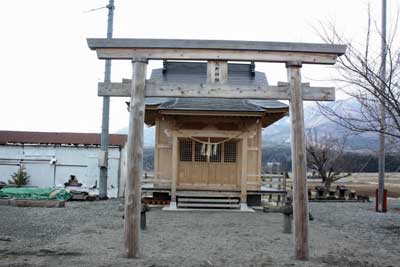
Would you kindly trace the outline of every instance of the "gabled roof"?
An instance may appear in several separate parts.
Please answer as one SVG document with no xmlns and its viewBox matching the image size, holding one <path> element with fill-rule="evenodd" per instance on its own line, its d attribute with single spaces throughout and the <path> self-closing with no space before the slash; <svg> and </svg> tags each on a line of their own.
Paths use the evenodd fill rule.
<svg viewBox="0 0 400 267">
<path fill-rule="evenodd" d="M 234 112 L 265 112 L 277 110 L 287 110 L 288 106 L 281 102 L 274 100 L 261 100 L 241 99 L 219 98 L 146 98 L 146 107 L 159 110 L 215 111 Z M 152 71 L 150 81 L 161 84 L 176 83 L 196 83 L 198 84 L 207 82 L 207 63 L 199 62 L 174 62 L 166 61 L 163 69 L 155 69 Z M 228 84 L 237 85 L 263 85 L 268 84 L 267 78 L 263 72 L 254 71 L 254 65 L 248 64 L 244 64 L 228 63 Z"/>
<path fill-rule="evenodd" d="M 100 134 L 92 133 L 76 133 L 54 132 L 39 132 L 17 131 L 0 131 L 0 145 L 11 144 L 46 144 L 69 145 L 100 145 Z M 124 146 L 127 139 L 127 135 L 119 134 L 109 134 L 109 146 Z"/>
</svg>

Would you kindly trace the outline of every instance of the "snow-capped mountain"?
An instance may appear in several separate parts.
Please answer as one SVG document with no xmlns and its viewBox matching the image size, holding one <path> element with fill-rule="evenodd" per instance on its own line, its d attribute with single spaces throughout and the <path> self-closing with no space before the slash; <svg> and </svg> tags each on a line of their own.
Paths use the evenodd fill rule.
<svg viewBox="0 0 400 267">
<path fill-rule="evenodd" d="M 328 133 L 333 133 L 339 137 L 346 136 L 346 143 L 347 149 L 361 150 L 368 149 L 376 149 L 377 145 L 377 135 L 369 133 L 357 134 L 352 133 L 341 126 L 333 122 L 328 118 L 322 115 L 316 103 L 311 103 L 304 107 L 305 126 L 306 130 L 310 129 L 314 129 L 319 133 L 323 134 Z M 263 146 L 290 145 L 290 117 L 285 117 L 263 130 Z M 358 109 L 357 108 L 358 103 L 354 101 L 349 101 L 339 100 L 328 104 L 327 104 L 330 108 L 335 109 L 346 105 L 346 110 Z"/>
</svg>

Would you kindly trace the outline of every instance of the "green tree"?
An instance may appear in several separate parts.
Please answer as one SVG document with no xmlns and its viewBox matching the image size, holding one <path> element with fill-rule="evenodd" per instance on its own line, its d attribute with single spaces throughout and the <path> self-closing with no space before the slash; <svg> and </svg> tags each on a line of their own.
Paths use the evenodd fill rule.
<svg viewBox="0 0 400 267">
<path fill-rule="evenodd" d="M 30 175 L 27 174 L 26 167 L 22 164 L 21 164 L 18 171 L 13 173 L 11 176 L 11 180 L 10 178 L 7 183 L 15 185 L 18 187 L 20 187 L 28 184 L 29 182 Z"/>
</svg>

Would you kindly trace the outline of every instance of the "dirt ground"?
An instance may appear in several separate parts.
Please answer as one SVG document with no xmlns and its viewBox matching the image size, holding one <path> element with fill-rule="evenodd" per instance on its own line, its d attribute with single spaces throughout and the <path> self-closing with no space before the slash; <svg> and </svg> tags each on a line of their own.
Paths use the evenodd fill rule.
<svg viewBox="0 0 400 267">
<path fill-rule="evenodd" d="M 311 203 L 310 208 L 315 220 L 310 222 L 310 260 L 305 262 L 293 260 L 293 235 L 282 233 L 282 215 L 275 213 L 216 212 L 202 211 L 168 212 L 152 208 L 147 217 L 147 229 L 141 232 L 142 252 L 141 259 L 127 259 L 122 256 L 123 246 L 123 222 L 118 200 L 95 202 L 68 202 L 66 208 L 20 208 L 0 205 L 0 266 L 151 266 L 155 267 L 178 266 L 351 266 L 380 267 L 399 266 L 400 258 L 399 242 L 400 238 L 400 200 L 391 199 L 389 203 L 390 211 L 385 214 L 375 213 L 372 208 L 374 203 Z"/>
</svg>

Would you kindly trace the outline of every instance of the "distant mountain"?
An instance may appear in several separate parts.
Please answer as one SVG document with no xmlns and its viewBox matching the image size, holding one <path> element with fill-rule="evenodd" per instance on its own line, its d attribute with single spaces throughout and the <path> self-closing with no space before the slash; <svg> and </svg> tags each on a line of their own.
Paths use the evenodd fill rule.
<svg viewBox="0 0 400 267">
<path fill-rule="evenodd" d="M 304 107 L 305 127 L 306 129 L 316 129 L 317 132 L 322 134 L 327 133 L 335 133 L 336 136 L 341 137 L 346 136 L 346 145 L 347 149 L 361 151 L 365 150 L 376 149 L 378 145 L 376 135 L 371 133 L 355 134 L 350 132 L 346 129 L 330 120 L 326 117 L 322 115 L 316 103 L 312 103 Z M 263 146 L 267 146 L 267 147 L 280 145 L 281 146 L 290 146 L 290 117 L 285 117 L 263 130 Z M 356 101 L 347 101 L 339 100 L 328 104 L 329 107 L 334 109 L 343 106 L 350 107 L 350 109 L 356 109 L 358 104 Z"/>
<path fill-rule="evenodd" d="M 347 130 L 331 121 L 320 113 L 317 104 L 313 103 L 306 105 L 304 108 L 305 124 L 306 129 L 314 128 L 320 133 L 334 133 L 338 136 L 347 136 L 346 141 L 347 149 L 352 150 L 360 151 L 372 149 L 376 149 L 378 145 L 376 135 L 372 134 L 361 134 L 355 135 L 348 132 Z M 262 134 L 263 136 L 263 147 L 271 147 L 282 146 L 286 147 L 290 146 L 290 117 L 284 117 L 284 118 L 264 129 Z M 144 127 L 144 147 L 154 147 L 155 141 L 155 127 Z M 352 106 L 357 109 L 357 102 L 353 101 L 343 101 L 339 100 L 328 104 L 332 108 L 338 107 L 341 105 Z M 117 131 L 117 133 L 126 134 L 128 133 L 128 128 L 126 127 Z"/>
</svg>

